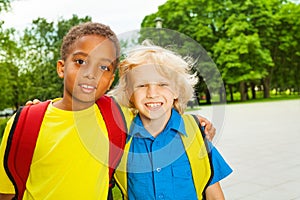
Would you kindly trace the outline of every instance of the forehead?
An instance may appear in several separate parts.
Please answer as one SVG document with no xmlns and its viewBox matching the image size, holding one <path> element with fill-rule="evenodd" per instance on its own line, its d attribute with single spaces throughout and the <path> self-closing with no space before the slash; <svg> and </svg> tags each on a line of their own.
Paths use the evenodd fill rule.
<svg viewBox="0 0 300 200">
<path fill-rule="evenodd" d="M 158 67 L 161 67 L 154 64 L 144 64 L 133 68 L 133 69 L 129 70 L 131 71 L 128 73 L 129 81 L 130 79 L 131 83 L 136 82 L 156 82 L 167 81 L 168 79 L 164 74 L 163 76 L 162 72 L 157 70 Z"/>
<path fill-rule="evenodd" d="M 93 35 L 88 35 L 81 37 L 75 42 L 73 46 L 70 50 L 70 54 L 72 54 L 76 52 L 82 52 L 84 53 L 90 57 L 96 59 L 102 57 L 107 57 L 113 60 L 117 59 L 116 58 L 116 49 L 113 42 L 109 39 L 103 36 Z"/>
</svg>

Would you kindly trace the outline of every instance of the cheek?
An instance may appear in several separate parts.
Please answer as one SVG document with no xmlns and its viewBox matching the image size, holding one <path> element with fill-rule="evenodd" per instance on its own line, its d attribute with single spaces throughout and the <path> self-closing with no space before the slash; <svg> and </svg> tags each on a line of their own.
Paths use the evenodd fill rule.
<svg viewBox="0 0 300 200">
<path fill-rule="evenodd" d="M 170 93 L 174 94 L 173 95 L 178 93 L 177 90 L 178 90 L 174 85 L 170 85 L 170 86 L 166 88 L 169 92 Z"/>
<path fill-rule="evenodd" d="M 129 98 L 134 104 L 138 102 L 140 98 L 139 99 L 139 95 L 135 93 L 132 93 L 129 97 Z"/>
<path fill-rule="evenodd" d="M 143 99 L 143 94 L 140 92 L 134 92 L 129 98 L 132 104 L 134 104 L 135 107 L 139 107 L 137 106 L 140 105 Z"/>
<path fill-rule="evenodd" d="M 70 73 L 64 73 L 64 82 L 70 86 L 73 86 L 75 84 L 76 78 L 76 74 Z"/>
<path fill-rule="evenodd" d="M 176 90 L 170 87 L 166 87 L 162 90 L 162 94 L 167 97 L 169 98 L 173 98 L 174 99 L 177 95 L 175 94 L 177 94 Z"/>
<path fill-rule="evenodd" d="M 127 86 L 127 91 L 126 92 L 127 98 L 131 101 L 132 101 L 133 95 L 133 88 L 129 86 Z"/>
<path fill-rule="evenodd" d="M 113 77 L 111 74 L 103 74 L 97 78 L 98 84 L 99 86 L 108 87 L 111 82 L 111 81 Z"/>
<path fill-rule="evenodd" d="M 66 78 L 73 81 L 78 79 L 80 76 L 80 70 L 79 70 L 75 68 L 66 68 L 65 72 L 64 73 L 64 78 Z"/>
</svg>

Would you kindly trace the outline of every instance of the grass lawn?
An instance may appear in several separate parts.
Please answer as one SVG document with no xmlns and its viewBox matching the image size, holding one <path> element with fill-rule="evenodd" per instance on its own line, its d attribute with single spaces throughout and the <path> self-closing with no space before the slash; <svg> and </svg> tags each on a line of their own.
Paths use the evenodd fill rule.
<svg viewBox="0 0 300 200">
<path fill-rule="evenodd" d="M 227 96 L 227 102 L 224 103 L 227 104 L 234 104 L 249 103 L 268 102 L 284 100 L 291 100 L 300 99 L 300 95 L 296 94 L 290 95 L 291 94 L 286 94 L 284 93 L 280 95 L 270 94 L 270 98 L 263 98 L 262 94 L 260 93 L 258 93 L 256 99 L 248 99 L 250 100 L 244 101 L 236 100 L 232 102 L 228 100 L 229 97 Z M 211 106 L 210 104 L 206 104 L 205 100 L 200 101 L 200 105 L 194 105 L 194 107 L 192 108 L 188 106 L 186 110 L 187 111 L 199 110 L 203 106 Z M 212 104 L 218 104 L 219 99 L 212 99 Z M 237 94 L 234 94 L 234 99 L 239 99 L 239 93 L 235 93 Z M 249 97 L 251 98 L 251 96 Z"/>
<path fill-rule="evenodd" d="M 262 92 L 257 92 L 257 98 L 255 99 L 251 99 L 251 95 L 249 95 L 250 99 L 246 101 L 242 101 L 244 102 L 238 100 L 233 102 L 227 102 L 228 104 L 235 103 L 250 103 L 263 102 L 267 102 L 276 101 L 285 100 L 300 99 L 300 95 L 298 94 L 292 94 L 292 95 L 284 93 L 276 95 L 275 94 L 271 92 L 270 94 L 270 98 L 263 98 L 263 96 Z M 235 94 L 235 98 L 233 99 L 239 99 L 238 95 L 240 94 Z"/>
</svg>

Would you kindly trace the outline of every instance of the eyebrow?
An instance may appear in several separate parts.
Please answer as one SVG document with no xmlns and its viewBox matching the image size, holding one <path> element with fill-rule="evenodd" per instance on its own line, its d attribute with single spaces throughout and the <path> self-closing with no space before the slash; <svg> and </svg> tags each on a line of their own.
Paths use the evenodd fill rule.
<svg viewBox="0 0 300 200">
<path fill-rule="evenodd" d="M 104 61 L 106 61 L 110 63 L 111 65 L 113 62 L 111 59 L 107 58 L 102 58 L 99 60 Z"/>
<path fill-rule="evenodd" d="M 144 80 L 137 80 L 136 82 L 139 84 L 155 84 L 166 83 L 170 84 L 170 81 L 166 80 L 153 80 L 155 81 L 151 80 L 146 80 L 142 79 Z"/>
<path fill-rule="evenodd" d="M 71 55 L 73 56 L 82 55 L 82 56 L 86 56 L 87 58 L 88 54 L 87 53 L 81 52 L 75 52 Z"/>
<path fill-rule="evenodd" d="M 75 56 L 79 55 L 84 56 L 90 58 L 91 58 L 89 55 L 89 54 L 82 52 L 76 52 L 71 55 Z M 108 58 L 100 58 L 101 61 L 105 61 L 111 63 L 111 65 L 114 61 Z"/>
</svg>

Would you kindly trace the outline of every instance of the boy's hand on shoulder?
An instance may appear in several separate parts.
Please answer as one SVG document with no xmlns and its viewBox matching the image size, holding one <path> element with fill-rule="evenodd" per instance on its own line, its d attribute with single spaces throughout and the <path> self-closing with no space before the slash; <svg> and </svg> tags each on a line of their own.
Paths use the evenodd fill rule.
<svg viewBox="0 0 300 200">
<path fill-rule="evenodd" d="M 35 105 L 40 103 L 41 101 L 39 99 L 35 99 L 32 101 L 30 100 L 25 103 L 26 106 L 31 105 Z"/>
<path fill-rule="evenodd" d="M 13 194 L 6 194 L 0 193 L 0 200 L 12 200 L 15 195 Z"/>
<path fill-rule="evenodd" d="M 202 116 L 198 115 L 197 116 L 200 122 L 201 126 L 205 127 L 204 132 L 206 134 L 206 138 L 210 141 L 212 141 L 212 140 L 214 137 L 216 133 L 216 129 L 213 125 L 211 121 L 210 121 L 206 118 Z"/>
</svg>

